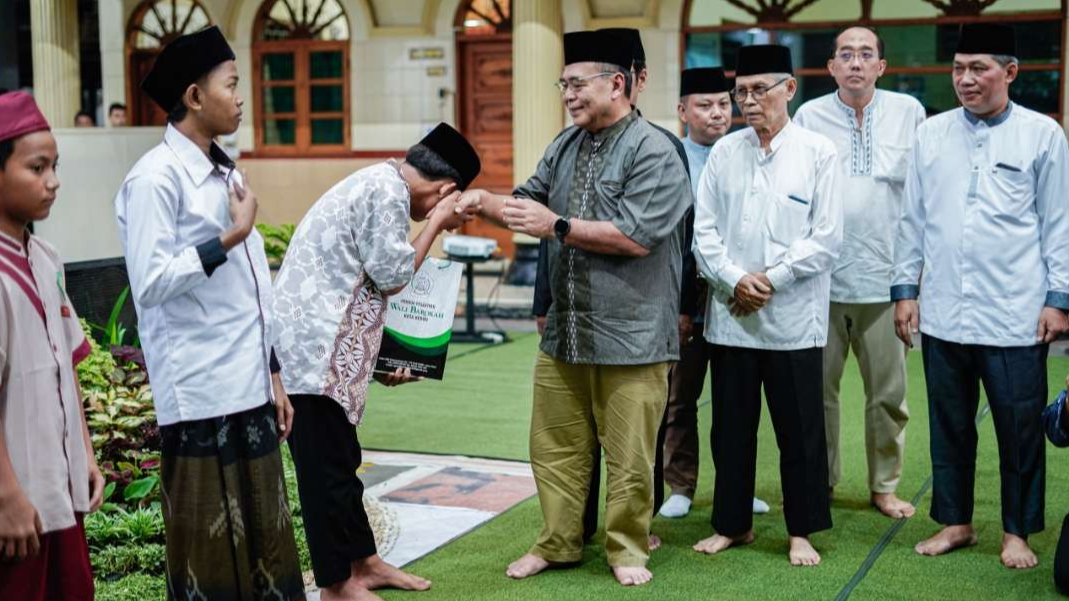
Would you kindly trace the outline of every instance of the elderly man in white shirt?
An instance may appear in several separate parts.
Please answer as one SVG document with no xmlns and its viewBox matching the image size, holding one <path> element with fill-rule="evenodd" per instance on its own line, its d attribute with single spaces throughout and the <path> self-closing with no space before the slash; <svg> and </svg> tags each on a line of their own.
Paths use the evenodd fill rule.
<svg viewBox="0 0 1069 601">
<path fill-rule="evenodd" d="M 1009 568 L 1032 568 L 1038 563 L 1026 537 L 1044 528 L 1045 454 L 1041 415 L 1047 396 L 1046 360 L 1049 343 L 1069 328 L 1065 311 L 1069 309 L 1069 155 L 1064 131 L 1054 120 L 1010 102 L 1008 89 L 1018 72 L 1013 29 L 1003 24 L 963 25 L 953 64 L 953 85 L 963 107 L 934 117 L 919 128 L 907 178 L 905 204 L 896 242 L 892 297 L 896 302 L 895 323 L 898 336 L 908 345 L 919 324 L 928 392 L 934 486 L 930 517 L 944 526 L 939 533 L 915 546 L 921 555 L 937 555 L 977 543 L 972 521 L 977 437 L 976 417 L 980 382 L 984 384 L 999 446 L 1003 535 L 1001 561 Z"/>
<path fill-rule="evenodd" d="M 831 528 L 827 457 L 822 404 L 822 348 L 826 342 L 831 270 L 842 240 L 842 199 L 835 193 L 836 151 L 831 140 L 791 123 L 786 107 L 797 89 L 788 48 L 781 46 L 746 46 L 739 50 L 734 97 L 750 128 L 724 136 L 714 147 L 699 182 L 695 224 L 695 252 L 701 273 L 712 284 L 704 336 L 712 344 L 713 386 L 713 456 L 716 469 L 712 523 L 716 534 L 695 544 L 696 551 L 712 554 L 753 541 L 752 509 L 762 385 L 764 389 L 781 456 L 780 466 L 791 565 L 810 566 L 820 563 L 820 556 L 809 540 L 809 534 Z"/>
<path fill-rule="evenodd" d="M 832 490 L 843 477 L 839 442 L 840 422 L 840 384 L 848 352 L 854 349 L 865 389 L 865 435 L 870 501 L 880 511 L 891 518 L 912 517 L 916 508 L 894 494 L 901 477 L 908 411 L 906 401 L 906 354 L 894 335 L 893 310 L 889 294 L 896 222 L 900 216 L 908 155 L 925 112 L 920 102 L 908 95 L 876 89 L 876 82 L 886 69 L 882 40 L 868 27 L 850 27 L 837 36 L 828 67 L 838 86 L 837 91 L 805 103 L 794 116 L 795 124 L 829 137 L 838 149 L 836 193 L 843 204 L 843 245 L 832 273 L 828 344 L 824 352 L 824 412 L 828 445 L 829 485 Z"/>
<path fill-rule="evenodd" d="M 237 130 L 244 105 L 237 91 L 238 75 L 233 53 L 218 28 L 213 27 L 173 40 L 161 53 L 141 87 L 169 116 L 163 142 L 144 155 L 124 179 L 114 203 L 161 434 L 161 481 L 167 552 L 166 586 L 172 598 L 251 599 L 304 599 L 304 590 L 282 470 L 279 442 L 288 432 L 293 415 L 274 360 L 271 281 L 262 239 L 254 229 L 257 199 L 214 138 Z"/>
</svg>

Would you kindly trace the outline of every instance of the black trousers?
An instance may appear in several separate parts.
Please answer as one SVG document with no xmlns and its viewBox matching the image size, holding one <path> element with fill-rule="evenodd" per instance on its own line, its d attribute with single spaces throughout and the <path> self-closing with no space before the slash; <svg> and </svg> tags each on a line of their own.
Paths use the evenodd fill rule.
<svg viewBox="0 0 1069 601">
<path fill-rule="evenodd" d="M 828 464 L 823 412 L 823 374 L 822 347 L 791 351 L 773 351 L 712 345 L 713 391 L 712 453 L 716 472 L 715 477 L 712 525 L 717 533 L 727 536 L 741 536 L 752 529 L 752 501 L 755 490 L 757 439 L 761 408 L 761 391 L 763 386 L 780 454 L 780 470 L 786 525 L 790 536 L 804 536 L 832 527 L 828 489 Z"/>
<path fill-rule="evenodd" d="M 1069 595 L 1069 514 L 1067 514 L 1063 520 L 1061 531 L 1057 544 L 1054 559 L 1054 580 L 1057 590 L 1064 596 Z"/>
<path fill-rule="evenodd" d="M 933 494 L 930 514 L 932 519 L 943 525 L 960 525 L 972 523 L 973 515 L 977 436 L 976 417 L 979 401 L 979 385 L 983 383 L 994 424 L 1000 459 L 1002 519 L 1004 532 L 1024 537 L 1044 529 L 1045 485 L 1045 441 L 1041 415 L 1047 400 L 1047 345 L 1007 348 L 954 343 L 923 335 L 922 348 L 929 403 L 930 429 L 930 447 L 933 469 Z"/>
<path fill-rule="evenodd" d="M 362 500 L 364 486 L 356 474 L 363 457 L 355 429 L 349 421 L 340 405 L 328 397 L 316 395 L 290 395 L 294 411 L 293 428 L 288 440 L 295 466 L 304 523 L 316 584 L 320 587 L 331 586 L 350 578 L 352 561 L 370 557 L 376 553 L 375 539 Z"/>
</svg>

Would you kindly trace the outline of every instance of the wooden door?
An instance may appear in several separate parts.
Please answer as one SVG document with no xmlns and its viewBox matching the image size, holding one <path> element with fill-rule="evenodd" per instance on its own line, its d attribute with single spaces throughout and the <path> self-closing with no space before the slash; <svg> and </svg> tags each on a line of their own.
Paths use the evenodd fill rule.
<svg viewBox="0 0 1069 601">
<path fill-rule="evenodd" d="M 482 171 L 471 187 L 484 188 L 497 193 L 509 193 L 512 189 L 512 55 L 511 34 L 499 34 L 458 40 L 459 70 L 459 91 L 458 118 L 460 130 L 473 145 L 481 159 Z M 496 239 L 505 256 L 514 257 L 511 231 L 494 226 L 481 220 L 477 220 L 464 226 L 462 233 Z"/>
<path fill-rule="evenodd" d="M 129 89 L 128 104 L 131 110 L 130 125 L 139 126 L 162 126 L 166 124 L 167 114 L 144 92 L 140 89 L 140 85 L 151 69 L 158 53 L 154 52 L 136 51 L 130 53 L 129 67 L 130 71 L 127 78 Z"/>
</svg>

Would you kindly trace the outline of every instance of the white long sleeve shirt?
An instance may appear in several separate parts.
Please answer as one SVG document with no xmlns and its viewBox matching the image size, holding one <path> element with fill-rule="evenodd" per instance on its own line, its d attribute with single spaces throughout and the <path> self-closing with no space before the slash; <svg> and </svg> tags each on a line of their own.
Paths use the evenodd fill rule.
<svg viewBox="0 0 1069 601">
<path fill-rule="evenodd" d="M 983 121 L 962 109 L 944 112 L 921 125 L 908 172 L 904 210 L 898 229 L 892 300 L 919 298 L 921 332 L 950 342 L 1006 347 L 1035 345 L 1038 319 L 1044 305 L 1069 310 L 1069 153 L 1063 128 L 1048 117 L 1011 103 L 1003 114 Z"/>
<path fill-rule="evenodd" d="M 878 89 L 863 111 L 862 126 L 858 125 L 856 111 L 842 101 L 837 91 L 803 104 L 793 117 L 797 125 L 826 136 L 835 144 L 838 155 L 835 193 L 840 197 L 843 207 L 843 243 L 831 277 L 831 301 L 839 303 L 869 303 L 888 302 L 894 258 L 895 225 L 900 217 L 909 155 L 915 139 L 916 129 L 925 119 L 924 107 L 912 96 Z"/>
<path fill-rule="evenodd" d="M 126 263 L 159 425 L 228 415 L 260 406 L 273 399 L 269 370 L 273 333 L 271 280 L 262 240 L 255 228 L 246 241 L 224 254 L 219 238 L 232 224 L 229 212 L 229 189 L 238 174 L 220 147 L 212 146 L 212 160 L 173 126 L 168 125 L 163 142 L 144 155 L 125 178 L 114 202 Z"/>
<path fill-rule="evenodd" d="M 708 304 L 705 336 L 708 341 L 718 345 L 775 350 L 795 350 L 822 346 L 826 343 L 831 269 L 842 241 L 842 204 L 835 192 L 835 148 L 831 140 L 790 123 L 772 139 L 769 154 L 762 150 L 756 133 L 751 127 L 725 136 L 714 147 L 701 177 L 696 206 L 694 251 L 701 273 L 713 286 Z M 747 317 L 732 317 L 728 303 L 738 282 L 749 272 L 765 272 L 776 290 L 768 305 Z"/>
</svg>

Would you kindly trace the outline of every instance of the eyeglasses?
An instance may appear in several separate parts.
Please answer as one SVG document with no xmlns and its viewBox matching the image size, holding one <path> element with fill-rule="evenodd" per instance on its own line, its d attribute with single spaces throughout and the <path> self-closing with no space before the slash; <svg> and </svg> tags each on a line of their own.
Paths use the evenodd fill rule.
<svg viewBox="0 0 1069 601">
<path fill-rule="evenodd" d="M 877 53 L 871 50 L 864 50 L 856 54 L 854 51 L 843 51 L 836 54 L 836 59 L 842 63 L 847 64 L 851 63 L 856 57 L 863 63 L 867 63 L 877 58 Z"/>
<path fill-rule="evenodd" d="M 789 80 L 789 77 L 779 80 L 775 84 L 766 87 L 761 85 L 757 86 L 751 90 L 736 88 L 730 92 L 733 99 L 740 104 L 746 101 L 752 95 L 753 99 L 758 102 L 764 100 L 767 95 L 771 90 Z"/>
<path fill-rule="evenodd" d="M 571 89 L 577 92 L 587 86 L 587 80 L 599 77 L 608 76 L 613 76 L 617 72 L 600 72 L 595 74 L 579 77 L 574 77 L 567 80 L 561 79 L 553 83 L 562 95 Z"/>
</svg>

